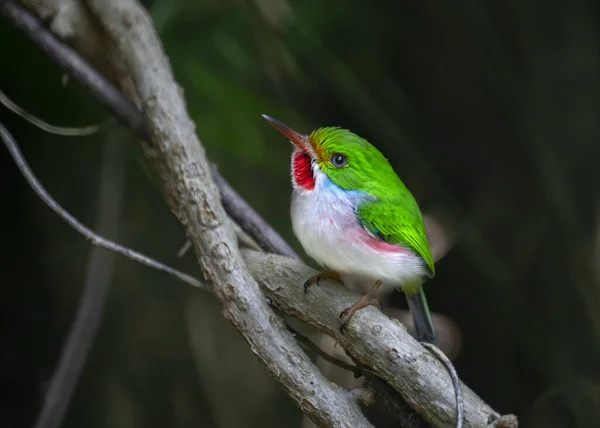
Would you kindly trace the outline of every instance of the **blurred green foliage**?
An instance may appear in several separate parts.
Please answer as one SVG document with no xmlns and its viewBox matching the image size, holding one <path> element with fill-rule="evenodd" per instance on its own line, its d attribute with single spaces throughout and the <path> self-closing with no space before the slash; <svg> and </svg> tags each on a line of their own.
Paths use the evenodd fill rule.
<svg viewBox="0 0 600 428">
<path fill-rule="evenodd" d="M 599 401 L 598 284 L 599 233 L 598 212 L 599 129 L 598 4 L 590 2 L 529 1 L 488 2 L 401 2 L 157 0 L 148 4 L 208 155 L 232 185 L 299 250 L 289 223 L 289 147 L 259 116 L 266 112 L 304 133 L 323 125 L 345 126 L 371 141 L 385 153 L 426 212 L 436 215 L 458 239 L 456 247 L 438 264 L 436 279 L 426 285 L 430 308 L 457 321 L 463 335 L 463 347 L 456 363 L 463 380 L 499 411 L 516 413 L 525 427 L 597 427 Z M 227 427 L 300 426 L 301 414 L 269 378 L 211 299 L 130 261 L 118 259 L 102 327 L 64 426 L 69 427 Z M 33 422 L 79 299 L 89 246 L 50 211 L 30 192 L 3 148 L 0 153 L 3 284 L 0 368 L 2 426 L 28 426 Z M 61 71 L 5 20 L 0 20 L 0 88 L 23 107 L 53 124 L 79 126 L 102 121 L 106 112 L 75 84 L 61 85 Z M 0 108 L 0 119 L 15 135 L 34 170 L 55 198 L 86 225 L 94 225 L 103 135 L 80 139 L 47 135 Z M 117 241 L 200 276 L 192 255 L 180 261 L 175 254 L 185 239 L 183 231 L 136 162 L 139 154 L 132 140 L 127 158 L 126 198 Z M 403 306 L 398 295 L 389 304 Z"/>
</svg>

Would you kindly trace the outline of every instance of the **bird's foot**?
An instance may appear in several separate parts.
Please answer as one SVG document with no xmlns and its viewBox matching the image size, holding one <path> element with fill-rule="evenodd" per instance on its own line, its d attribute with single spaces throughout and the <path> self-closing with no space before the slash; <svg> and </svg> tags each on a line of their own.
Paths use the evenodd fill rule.
<svg viewBox="0 0 600 428">
<path fill-rule="evenodd" d="M 326 271 L 328 272 L 323 272 L 313 276 L 306 281 L 303 286 L 305 294 L 307 293 L 308 289 L 311 285 L 315 284 L 319 285 L 320 281 L 330 279 L 342 283 L 340 273 L 335 271 Z"/>
<path fill-rule="evenodd" d="M 370 298 L 367 294 L 359 300 L 357 302 L 340 313 L 340 318 L 342 322 L 340 327 L 340 331 L 343 335 L 345 327 L 350 320 L 355 314 L 355 313 L 364 308 L 372 305 L 377 306 L 383 311 L 383 305 L 378 299 Z"/>
</svg>

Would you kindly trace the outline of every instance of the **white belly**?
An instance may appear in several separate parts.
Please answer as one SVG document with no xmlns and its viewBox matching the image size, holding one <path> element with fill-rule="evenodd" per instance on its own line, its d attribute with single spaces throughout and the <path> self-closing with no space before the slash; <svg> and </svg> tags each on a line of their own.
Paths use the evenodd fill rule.
<svg viewBox="0 0 600 428">
<path fill-rule="evenodd" d="M 363 198 L 358 193 L 346 192 L 333 184 L 320 170 L 316 175 L 316 185 L 314 190 L 295 189 L 292 196 L 291 211 L 293 230 L 308 255 L 327 268 L 341 273 L 359 277 L 370 281 L 383 280 L 385 286 L 400 286 L 409 281 L 422 277 L 426 271 L 422 259 L 407 251 L 391 252 L 378 252 L 356 238 L 358 232 L 364 233 L 355 213 L 356 206 Z"/>
</svg>

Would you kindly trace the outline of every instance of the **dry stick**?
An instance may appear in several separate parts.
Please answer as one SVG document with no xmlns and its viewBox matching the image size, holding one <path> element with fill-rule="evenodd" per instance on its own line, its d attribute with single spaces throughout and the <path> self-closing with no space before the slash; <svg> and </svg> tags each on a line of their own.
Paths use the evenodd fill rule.
<svg viewBox="0 0 600 428">
<path fill-rule="evenodd" d="M 35 423 L 35 428 L 57 428 L 61 426 L 91 348 L 102 320 L 105 299 L 113 272 L 115 253 L 105 251 L 99 247 L 93 246 L 90 253 L 85 281 L 76 315 L 62 350 L 49 387 L 45 395 L 42 409 Z M 123 145 L 114 131 L 107 136 L 103 157 L 98 212 L 97 229 L 105 234 L 113 235 L 117 233 L 122 196 L 124 170 L 123 163 Z"/>
<path fill-rule="evenodd" d="M 89 90 L 91 94 L 103 104 L 111 109 L 117 118 L 123 121 L 126 125 L 147 142 L 151 144 L 151 139 L 145 126 L 144 119 L 139 109 L 74 50 L 57 39 L 33 14 L 13 0 L 1 0 L 0 5 L 0 10 L 20 29 L 47 55 L 80 84 Z M 211 168 L 212 176 L 220 191 L 223 205 L 232 219 L 240 225 L 266 251 L 290 257 L 300 258 L 293 250 L 261 216 L 235 191 L 219 173 L 215 168 Z"/>
<path fill-rule="evenodd" d="M 37 22 L 36 18 L 32 16 L 24 9 L 18 10 L 19 6 L 6 1 L 0 6 L 34 41 L 38 43 L 50 57 L 54 59 L 78 80 L 91 89 L 94 95 L 100 95 L 93 89 L 105 87 L 114 89 L 107 81 L 97 83 L 103 78 L 96 72 L 72 50 L 58 41 Z M 266 249 L 276 253 L 290 255 L 289 247 L 260 217 L 230 186 L 230 199 L 234 202 L 231 206 L 238 206 L 241 211 L 232 209 L 231 216 Z M 109 96 L 99 96 L 100 100 L 108 105 L 135 130 L 143 137 L 147 137 L 147 133 L 143 127 L 143 120 L 138 120 L 139 111 L 115 89 L 117 96 L 112 92 Z M 260 233 L 256 236 L 256 232 L 267 230 L 273 232 L 273 236 L 279 238 L 279 242 L 269 237 L 262 239 Z M 457 402 L 458 420 L 461 421 L 462 407 L 460 390 L 456 395 Z M 450 372 L 455 386 L 456 372 L 442 360 Z M 120 103 L 116 108 L 111 102 L 115 100 Z M 226 183 L 217 172 L 213 171 L 216 176 Z M 58 45 L 62 49 L 55 49 Z M 92 72 L 88 74 L 86 68 Z M 123 110 L 126 114 L 120 115 Z M 243 209 L 249 210 L 244 213 Z M 223 204 L 227 206 L 226 200 Z M 141 121 L 142 126 L 138 127 Z M 36 34 L 31 34 L 32 30 Z"/>
<path fill-rule="evenodd" d="M 46 54 L 78 82 L 87 89 L 103 104 L 113 110 L 118 118 L 122 120 L 131 128 L 139 132 L 145 132 L 143 118 L 133 103 L 127 99 L 97 71 L 74 50 L 55 38 L 53 34 L 46 29 L 41 22 L 26 9 L 12 0 L 1 0 L 0 5 L 0 10 L 19 28 Z"/>
<path fill-rule="evenodd" d="M 94 245 L 114 252 L 122 255 L 154 269 L 159 270 L 177 279 L 197 288 L 210 291 L 210 287 L 193 277 L 163 264 L 131 249 L 106 239 L 98 235 L 90 229 L 82 224 L 56 202 L 40 183 L 32 172 L 24 158 L 12 136 L 4 126 L 0 123 L 0 138 L 4 141 L 5 145 L 13 158 L 17 166 L 29 184 L 40 198 L 55 212 L 72 227 L 86 238 Z"/>
<path fill-rule="evenodd" d="M 5 94 L 0 89 L 0 104 L 2 104 L 8 109 L 20 116 L 32 124 L 48 133 L 64 136 L 75 136 L 80 137 L 92 135 L 108 128 L 114 123 L 113 119 L 107 121 L 101 124 L 87 126 L 78 128 L 72 127 L 61 127 L 50 124 L 38 118 L 26 111 L 15 103 Z"/>
</svg>

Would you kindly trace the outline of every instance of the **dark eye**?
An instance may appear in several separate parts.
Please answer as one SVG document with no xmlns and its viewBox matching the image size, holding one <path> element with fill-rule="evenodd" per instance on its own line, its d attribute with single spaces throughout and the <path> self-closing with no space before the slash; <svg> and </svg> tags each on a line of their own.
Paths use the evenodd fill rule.
<svg viewBox="0 0 600 428">
<path fill-rule="evenodd" d="M 336 167 L 340 168 L 346 166 L 348 162 L 346 156 L 339 154 L 334 154 L 331 158 L 331 163 Z"/>
</svg>

